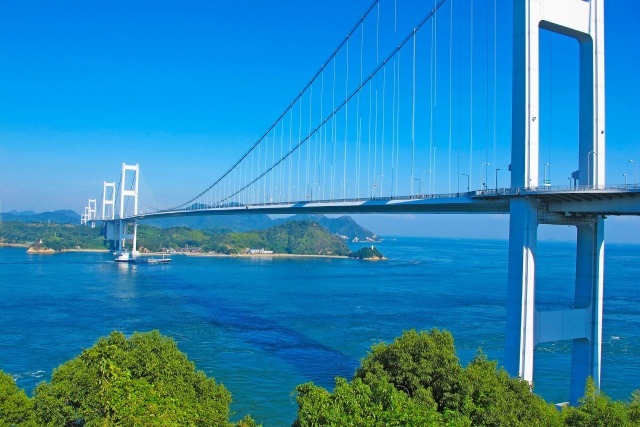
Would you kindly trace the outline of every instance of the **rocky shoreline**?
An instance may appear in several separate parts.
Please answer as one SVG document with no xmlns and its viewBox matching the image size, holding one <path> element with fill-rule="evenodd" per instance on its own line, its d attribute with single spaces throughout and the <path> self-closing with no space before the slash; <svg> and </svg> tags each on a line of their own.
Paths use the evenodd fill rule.
<svg viewBox="0 0 640 427">
<path fill-rule="evenodd" d="M 33 246 L 28 248 L 27 253 L 28 254 L 54 254 L 57 252 L 53 249 L 44 247 L 33 247 Z"/>
</svg>

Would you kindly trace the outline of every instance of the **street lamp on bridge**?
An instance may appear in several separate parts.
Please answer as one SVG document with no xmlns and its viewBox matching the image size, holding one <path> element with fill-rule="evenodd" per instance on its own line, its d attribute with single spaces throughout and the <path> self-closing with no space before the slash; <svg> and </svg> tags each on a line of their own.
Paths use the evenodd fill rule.
<svg viewBox="0 0 640 427">
<path fill-rule="evenodd" d="M 467 192 L 471 191 L 470 190 L 470 178 L 468 174 L 463 173 L 462 175 L 467 177 Z"/>
<path fill-rule="evenodd" d="M 499 168 L 495 168 L 495 188 L 497 193 L 498 187 L 498 171 L 502 170 Z"/>
<path fill-rule="evenodd" d="M 552 184 L 551 183 L 550 179 L 548 179 L 547 171 L 548 167 L 550 171 L 550 162 L 549 164 L 548 162 L 544 164 L 544 180 L 543 185 L 544 187 L 548 187 Z"/>
<path fill-rule="evenodd" d="M 628 161 L 634 165 L 634 185 L 636 185 L 638 184 L 637 179 L 637 164 L 635 160 L 630 160 Z"/>
<path fill-rule="evenodd" d="M 421 195 L 422 193 L 422 186 L 421 179 L 419 178 L 414 178 L 414 182 L 415 181 L 417 180 L 419 183 L 419 190 L 418 194 Z"/>
<path fill-rule="evenodd" d="M 487 178 L 488 172 L 488 166 L 491 164 L 487 162 L 488 163 L 482 163 L 481 166 L 481 170 L 482 172 L 482 167 L 485 167 L 485 175 L 483 179 L 481 175 L 481 189 L 486 189 L 488 180 Z"/>
<path fill-rule="evenodd" d="M 623 173 L 624 179 L 624 183 L 626 187 L 627 184 L 627 174 L 625 173 Z"/>
<path fill-rule="evenodd" d="M 373 185 L 373 193 L 372 197 L 376 198 L 376 188 L 380 187 L 379 188 L 379 192 L 381 196 L 382 187 L 381 180 L 382 179 L 384 178 L 384 175 L 382 174 L 378 176 L 378 181 L 375 181 Z M 380 183 L 380 186 L 378 186 L 378 183 Z"/>
</svg>

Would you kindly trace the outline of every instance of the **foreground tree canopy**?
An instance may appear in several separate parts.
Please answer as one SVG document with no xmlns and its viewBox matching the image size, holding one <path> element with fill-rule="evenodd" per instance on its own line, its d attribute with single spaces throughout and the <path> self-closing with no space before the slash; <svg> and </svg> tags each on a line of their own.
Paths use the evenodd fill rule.
<svg viewBox="0 0 640 427">
<path fill-rule="evenodd" d="M 13 378 L 1 371 L 0 372 L 0 427 L 18 425 L 22 426 L 33 425 L 32 420 L 32 405 L 30 400 L 23 391 L 18 388 L 15 384 Z"/>
<path fill-rule="evenodd" d="M 363 361 L 351 382 L 337 377 L 335 389 L 331 393 L 310 383 L 297 386 L 298 417 L 294 423 L 294 427 L 328 426 L 554 426 L 640 426 L 640 393 L 636 391 L 630 404 L 612 401 L 603 394 L 597 392 L 590 381 L 581 406 L 565 408 L 559 411 L 532 392 L 527 382 L 512 378 L 502 369 L 498 369 L 497 362 L 488 360 L 481 352 L 467 366 L 462 367 L 456 355 L 453 339 L 450 333 L 433 330 L 429 332 L 408 331 L 392 343 L 376 345 Z"/>
<path fill-rule="evenodd" d="M 640 426 L 640 390 L 634 393 L 629 403 L 615 402 L 595 389 L 593 382 L 589 381 L 580 406 L 563 408 L 560 412 L 532 392 L 528 383 L 511 377 L 480 352 L 465 368 L 459 363 L 451 333 L 435 330 L 427 332 L 408 331 L 392 343 L 375 345 L 362 362 L 351 381 L 337 377 L 334 390 L 330 392 L 309 382 L 296 387 L 298 411 L 293 427 L 330 426 L 461 426 L 560 426 L 613 427 Z M 230 393 L 222 386 L 196 369 L 171 339 L 154 332 L 135 333 L 128 339 L 117 331 L 101 339 L 92 347 L 54 371 L 51 382 L 39 384 L 31 400 L 16 386 L 12 378 L 0 371 L 0 427 L 11 426 L 29 427 L 38 426 L 220 426 L 255 427 L 255 422 L 248 416 L 235 424 L 229 422 Z"/>
<path fill-rule="evenodd" d="M 28 398 L 25 404 L 19 395 L 14 392 L 6 394 L 15 402 L 10 408 L 14 408 L 4 420 L 0 416 L 0 425 L 32 425 L 26 423 L 35 421 L 34 425 L 47 426 L 229 426 L 229 405 L 232 397 L 228 391 L 196 368 L 177 347 L 173 340 L 154 331 L 147 333 L 135 333 L 128 340 L 122 333 L 114 332 L 105 338 L 101 338 L 92 348 L 83 351 L 81 355 L 57 368 L 54 372 L 50 383 L 41 383 L 36 388 L 32 404 L 31 418 L 27 419 L 23 414 L 30 409 Z M 239 425 L 253 425 L 249 418 Z"/>
</svg>

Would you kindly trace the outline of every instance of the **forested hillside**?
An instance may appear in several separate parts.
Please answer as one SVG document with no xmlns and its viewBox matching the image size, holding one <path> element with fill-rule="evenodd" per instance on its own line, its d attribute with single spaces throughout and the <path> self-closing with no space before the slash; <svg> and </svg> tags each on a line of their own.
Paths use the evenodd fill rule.
<svg viewBox="0 0 640 427">
<path fill-rule="evenodd" d="M 195 230 L 184 227 L 176 227 L 165 229 L 140 225 L 138 229 L 138 249 L 144 252 L 157 252 L 170 250 L 196 252 L 213 252 L 225 254 L 234 254 L 243 253 L 250 249 L 262 249 L 284 254 L 327 255 L 348 255 L 349 249 L 341 239 L 313 221 L 292 221 L 265 230 L 246 232 L 234 232 L 224 228 L 205 230 Z M 4 222 L 0 232 L 0 243 L 33 245 L 42 242 L 42 246 L 58 251 L 72 249 L 107 249 L 100 226 L 93 228 L 68 224 L 55 224 Z"/>
<path fill-rule="evenodd" d="M 47 223 L 29 223 L 4 221 L 0 230 L 0 243 L 9 244 L 20 244 L 31 245 L 42 241 L 42 245 L 55 250 L 72 249 L 78 248 L 85 249 L 105 249 L 105 242 L 102 236 L 100 227 L 93 228 L 85 226 L 67 224 Z"/>
</svg>

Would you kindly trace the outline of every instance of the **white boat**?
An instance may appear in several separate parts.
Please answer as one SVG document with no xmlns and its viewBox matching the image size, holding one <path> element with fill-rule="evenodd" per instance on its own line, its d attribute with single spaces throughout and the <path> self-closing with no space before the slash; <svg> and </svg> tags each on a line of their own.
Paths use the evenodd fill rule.
<svg viewBox="0 0 640 427">
<path fill-rule="evenodd" d="M 135 263 L 140 264 L 167 264 L 171 262 L 171 258 L 166 257 L 163 254 L 162 258 L 153 258 L 153 257 L 145 259 L 143 258 L 139 258 L 134 261 Z"/>
<path fill-rule="evenodd" d="M 128 263 L 135 262 L 135 259 L 133 255 L 130 251 L 117 251 L 115 252 L 114 253 L 116 262 L 124 262 Z"/>
</svg>

